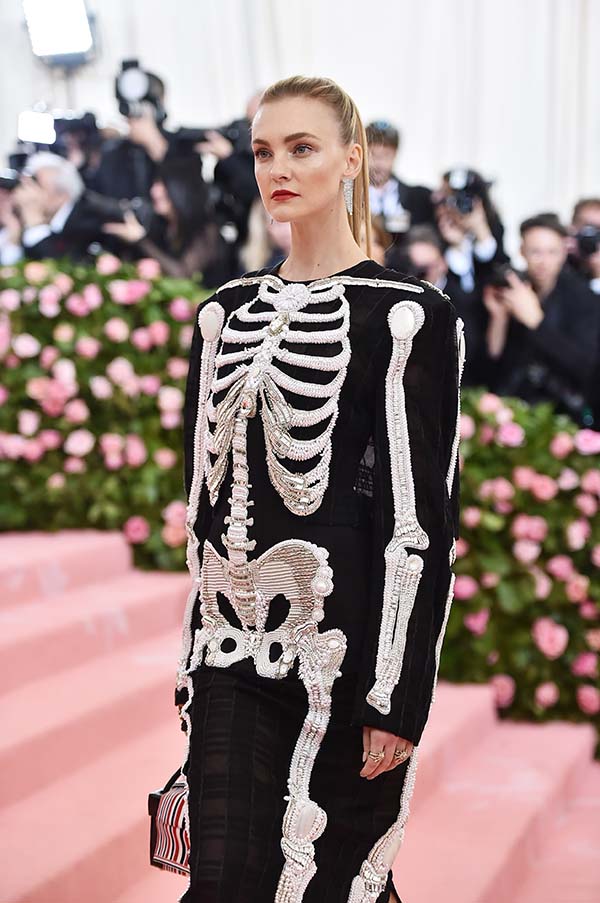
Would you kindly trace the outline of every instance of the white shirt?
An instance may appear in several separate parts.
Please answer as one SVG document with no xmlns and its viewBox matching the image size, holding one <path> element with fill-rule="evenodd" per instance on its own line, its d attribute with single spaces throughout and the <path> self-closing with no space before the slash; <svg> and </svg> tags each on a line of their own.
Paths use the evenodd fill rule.
<svg viewBox="0 0 600 903">
<path fill-rule="evenodd" d="M 472 292 L 475 286 L 474 271 L 474 261 L 487 262 L 493 258 L 497 249 L 497 242 L 491 234 L 486 240 L 476 242 L 471 235 L 466 235 L 460 247 L 451 247 L 446 250 L 445 257 L 449 267 L 460 279 L 461 288 L 466 292 Z"/>
<path fill-rule="evenodd" d="M 69 217 L 75 205 L 75 201 L 69 201 L 64 203 L 54 215 L 48 224 L 43 223 L 28 227 L 23 231 L 22 242 L 25 247 L 31 247 L 37 244 L 52 234 L 56 234 L 62 232 L 65 224 Z"/>
<path fill-rule="evenodd" d="M 0 265 L 5 266 L 12 266 L 23 258 L 23 252 L 21 246 L 12 242 L 9 237 L 8 229 L 5 227 L 0 230 Z"/>
</svg>

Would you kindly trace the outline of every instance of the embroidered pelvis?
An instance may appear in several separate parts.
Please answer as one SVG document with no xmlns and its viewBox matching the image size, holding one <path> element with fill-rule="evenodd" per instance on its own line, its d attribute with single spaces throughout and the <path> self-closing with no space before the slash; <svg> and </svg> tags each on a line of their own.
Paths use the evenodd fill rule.
<svg viewBox="0 0 600 903">
<path fill-rule="evenodd" d="M 252 605 L 241 605 L 231 584 L 232 563 L 218 554 L 211 542 L 205 542 L 200 581 L 202 628 L 196 630 L 189 672 L 197 668 L 204 654 L 206 665 L 225 668 L 246 657 L 253 657 L 259 676 L 283 679 L 298 659 L 299 673 L 308 694 L 308 711 L 293 753 L 288 783 L 288 806 L 284 817 L 281 843 L 285 861 L 274 903 L 300 903 L 307 885 L 316 871 L 314 860 L 314 842 L 325 830 L 327 815 L 309 796 L 309 786 L 313 765 L 329 722 L 332 688 L 346 651 L 346 636 L 337 628 L 319 634 L 318 623 L 323 617 L 323 601 L 333 588 L 331 568 L 327 564 L 327 550 L 308 542 L 293 539 L 278 543 L 258 558 L 247 562 L 247 572 L 251 585 Z M 290 609 L 285 621 L 275 630 L 265 631 L 270 602 L 281 593 L 289 601 Z M 242 629 L 229 623 L 219 608 L 218 593 L 226 596 L 243 625 Z M 272 656 L 274 643 L 279 654 Z"/>
</svg>

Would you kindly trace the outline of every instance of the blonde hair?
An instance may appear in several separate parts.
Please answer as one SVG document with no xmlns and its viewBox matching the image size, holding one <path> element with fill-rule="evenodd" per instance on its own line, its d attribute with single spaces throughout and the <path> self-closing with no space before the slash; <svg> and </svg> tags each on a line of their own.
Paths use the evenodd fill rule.
<svg viewBox="0 0 600 903">
<path fill-rule="evenodd" d="M 303 96 L 317 99 L 325 103 L 334 111 L 340 127 L 340 135 L 343 144 L 357 143 L 361 145 L 363 154 L 361 171 L 354 181 L 352 214 L 348 214 L 348 219 L 355 241 L 361 247 L 363 233 L 366 243 L 366 253 L 370 258 L 372 245 L 369 193 L 368 149 L 366 132 L 356 105 L 350 96 L 334 80 L 318 77 L 293 76 L 279 80 L 266 88 L 261 95 L 259 105 L 292 96 Z"/>
</svg>

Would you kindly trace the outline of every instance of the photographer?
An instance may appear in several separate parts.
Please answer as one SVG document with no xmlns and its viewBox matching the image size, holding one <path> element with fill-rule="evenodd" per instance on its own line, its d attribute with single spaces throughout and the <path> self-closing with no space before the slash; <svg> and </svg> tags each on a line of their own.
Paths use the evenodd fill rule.
<svg viewBox="0 0 600 903">
<path fill-rule="evenodd" d="M 22 230 L 21 224 L 14 205 L 13 191 L 14 183 L 12 178 L 13 170 L 7 170 L 5 176 L 0 170 L 0 266 L 10 266 L 18 262 L 24 256 L 21 244 Z"/>
<path fill-rule="evenodd" d="M 527 265 L 527 275 L 522 279 L 513 271 L 507 270 L 504 286 L 487 286 L 484 292 L 484 302 L 491 316 L 487 336 L 488 352 L 496 362 L 496 373 L 493 389 L 500 394 L 517 396 L 531 403 L 551 401 L 557 411 L 565 413 L 581 425 L 590 426 L 593 420 L 589 404 L 592 376 L 596 361 L 600 323 L 600 307 L 584 281 L 566 265 L 567 253 L 567 231 L 555 214 L 545 213 L 524 221 L 520 228 L 522 240 L 521 253 Z"/>
<path fill-rule="evenodd" d="M 21 241 L 25 256 L 32 259 L 67 257 L 83 261 L 89 257 L 88 246 L 99 237 L 99 224 L 96 216 L 90 211 L 84 195 L 84 184 L 74 164 L 64 158 L 48 152 L 39 152 L 30 158 L 17 186 L 12 193 L 12 200 L 18 213 L 22 227 Z"/>
<path fill-rule="evenodd" d="M 578 201 L 573 211 L 572 226 L 573 237 L 571 247 L 570 263 L 587 279 L 590 288 L 596 295 L 600 295 L 600 198 L 589 198 Z"/>
<path fill-rule="evenodd" d="M 198 156 L 189 158 L 165 160 L 158 170 L 156 180 L 151 187 L 150 192 L 155 219 L 148 231 L 131 210 L 124 214 L 124 223 L 110 223 L 103 226 L 103 231 L 133 246 L 138 257 L 152 257 L 159 262 L 163 273 L 180 278 L 190 278 L 202 272 L 204 286 L 213 287 L 229 279 L 228 247 L 222 237 L 216 224 L 207 186 L 202 177 L 202 165 Z"/>
<path fill-rule="evenodd" d="M 392 172 L 400 144 L 400 136 L 398 130 L 386 120 L 376 120 L 366 127 L 368 146 L 370 187 L 369 192 L 371 215 L 381 222 L 382 227 L 393 242 L 400 248 L 410 228 L 415 225 L 435 222 L 430 190 L 422 186 L 411 186 L 402 181 Z"/>
<path fill-rule="evenodd" d="M 463 292 L 470 293 L 481 287 L 495 265 L 509 261 L 503 247 L 504 227 L 489 194 L 490 183 L 486 182 L 480 174 L 473 169 L 455 168 L 444 173 L 440 187 L 433 195 L 437 227 L 446 245 L 445 255 L 449 268 L 460 280 Z"/>
</svg>

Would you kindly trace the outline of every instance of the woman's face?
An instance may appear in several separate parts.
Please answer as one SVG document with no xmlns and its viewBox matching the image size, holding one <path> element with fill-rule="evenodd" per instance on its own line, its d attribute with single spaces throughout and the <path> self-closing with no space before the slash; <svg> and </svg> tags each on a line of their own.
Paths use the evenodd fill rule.
<svg viewBox="0 0 600 903">
<path fill-rule="evenodd" d="M 150 189 L 150 193 L 154 210 L 157 215 L 169 218 L 173 213 L 174 208 L 168 194 L 164 183 L 158 181 L 153 183 Z"/>
<path fill-rule="evenodd" d="M 358 142 L 345 147 L 341 141 L 339 126 L 332 109 L 326 104 L 316 99 L 304 97 L 290 97 L 261 105 L 252 123 L 252 145 L 255 158 L 255 173 L 263 203 L 268 213 L 278 222 L 298 222 L 321 213 L 331 213 L 344 204 L 341 179 L 356 176 L 362 166 L 362 149 Z"/>
</svg>

